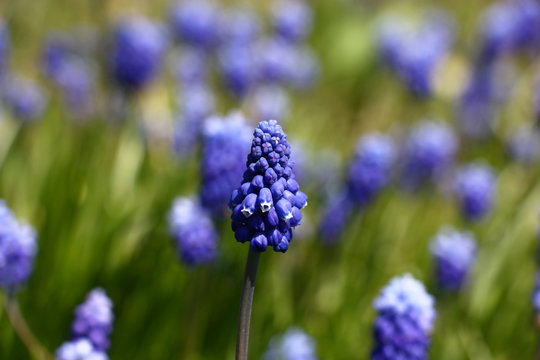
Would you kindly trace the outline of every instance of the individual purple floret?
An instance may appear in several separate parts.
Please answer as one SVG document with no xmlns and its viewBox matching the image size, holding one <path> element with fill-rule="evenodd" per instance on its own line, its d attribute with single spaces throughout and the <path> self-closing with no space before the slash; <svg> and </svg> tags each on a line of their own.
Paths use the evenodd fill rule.
<svg viewBox="0 0 540 360">
<path fill-rule="evenodd" d="M 436 66 L 446 55 L 449 51 L 453 42 L 452 22 L 445 13 L 438 11 L 433 11 L 426 16 L 421 25 L 415 28 L 412 24 L 407 23 L 404 19 L 393 19 L 383 20 L 379 27 L 377 40 L 380 55 L 383 60 L 400 78 L 415 95 L 423 97 L 431 95 L 433 84 L 433 77 Z"/>
<path fill-rule="evenodd" d="M 108 360 L 107 354 L 93 347 L 92 343 L 88 339 L 84 338 L 80 338 L 64 343 L 56 350 L 55 357 L 56 360 Z"/>
<path fill-rule="evenodd" d="M 509 153 L 514 161 L 525 164 L 534 164 L 540 157 L 540 135 L 536 129 L 529 126 L 524 126 L 522 125 L 513 132 L 509 138 L 507 144 Z"/>
<path fill-rule="evenodd" d="M 167 42 L 164 32 L 159 26 L 142 17 L 129 17 L 121 20 L 117 26 L 112 41 L 112 52 L 110 60 L 110 65 L 112 74 L 117 83 L 123 88 L 129 91 L 137 91 L 154 79 L 158 72 Z"/>
<path fill-rule="evenodd" d="M 279 0 L 274 3 L 272 9 L 272 21 L 274 30 L 276 35 L 287 41 L 295 43 L 304 40 L 311 30 L 313 17 L 313 13 L 307 1 L 297 0 Z"/>
<path fill-rule="evenodd" d="M 426 292 L 424 285 L 409 274 L 393 278 L 390 282 L 380 293 L 373 303 L 373 307 L 377 311 L 377 315 L 374 326 L 374 345 L 371 355 L 371 359 L 378 360 L 393 360 L 398 359 L 409 360 L 426 359 L 428 355 L 428 350 L 430 343 L 430 337 L 436 316 L 433 297 Z"/>
<path fill-rule="evenodd" d="M 247 159 L 247 168 L 244 173 L 241 186 L 233 191 L 229 205 L 231 211 L 232 227 L 237 241 L 242 243 L 249 242 L 252 249 L 260 252 L 265 251 L 268 246 L 272 246 L 275 252 L 286 252 L 292 239 L 292 229 L 301 223 L 302 216 L 301 209 L 307 205 L 307 196 L 301 191 L 293 173 L 292 164 L 289 160 L 291 149 L 286 135 L 276 120 L 260 122 L 253 134 L 253 139 L 250 152 Z"/>
<path fill-rule="evenodd" d="M 314 360 L 318 359 L 316 351 L 316 345 L 314 339 L 299 328 L 295 327 L 291 327 L 282 336 L 274 337 L 270 340 L 269 346 L 266 352 L 263 356 L 263 360 Z"/>
<path fill-rule="evenodd" d="M 406 187 L 415 188 L 427 181 L 437 180 L 442 175 L 446 172 L 453 163 L 458 143 L 456 136 L 450 128 L 443 123 L 430 121 L 422 121 L 415 126 L 409 134 L 404 145 L 403 154 L 402 182 Z"/>
<path fill-rule="evenodd" d="M 35 257 L 38 249 L 35 230 L 29 225 L 21 223 L 14 216 L 3 200 L 0 200 L 0 286 L 10 293 L 14 292 L 28 280 L 33 271 Z"/>
<path fill-rule="evenodd" d="M 478 164 L 468 164 L 459 169 L 454 180 L 454 192 L 457 198 L 463 216 L 470 221 L 477 221 L 482 219 L 488 213 L 491 208 L 495 194 L 495 185 L 496 180 L 492 168 L 486 165 Z"/>
<path fill-rule="evenodd" d="M 110 344 L 109 336 L 113 328 L 114 315 L 112 310 L 113 304 L 102 288 L 94 288 L 87 296 L 84 302 L 75 309 L 75 317 L 71 327 L 72 339 L 88 339 L 91 343 L 94 349 L 101 351 L 105 351 L 109 348 Z"/>
<path fill-rule="evenodd" d="M 220 73 L 224 83 L 228 90 L 238 97 L 244 97 L 252 87 L 256 81 L 256 58 L 254 48 L 248 45 L 234 43 L 225 46 L 220 49 L 218 56 Z"/>
<path fill-rule="evenodd" d="M 519 50 L 525 48 L 537 49 L 540 44 L 540 6 L 535 1 L 529 0 L 517 0 L 515 1 L 502 1 L 493 4 L 484 12 L 480 26 L 480 47 L 479 62 L 483 64 L 488 64 L 503 54 Z"/>
<path fill-rule="evenodd" d="M 212 261 L 217 256 L 217 244 L 218 236 L 211 220 L 205 209 L 201 207 L 198 201 L 187 197 L 180 197 L 175 199 L 172 208 L 168 215 L 169 227 L 170 233 L 174 239 L 179 258 L 188 266 L 195 266 Z"/>
<path fill-rule="evenodd" d="M 266 86 L 260 86 L 255 89 L 251 97 L 251 107 L 255 118 L 259 121 L 264 121 L 273 119 L 283 121 L 288 111 L 289 105 L 288 97 L 286 92 L 282 87 L 275 85 L 270 85 Z"/>
<path fill-rule="evenodd" d="M 187 0 L 176 3 L 171 10 L 170 20 L 172 28 L 176 36 L 184 43 L 202 48 L 209 48 L 216 44 L 218 35 L 219 23 L 218 9 L 216 5 L 213 1 L 201 0 Z"/>
<path fill-rule="evenodd" d="M 395 157 L 395 147 L 392 139 L 385 135 L 375 133 L 362 136 L 359 140 L 357 144 L 354 156 L 350 163 L 349 167 L 347 185 L 348 183 L 348 195 L 355 204 L 362 206 L 368 204 L 390 180 L 391 170 Z"/>
<path fill-rule="evenodd" d="M 15 78 L 10 78 L 7 82 L 7 88 L 5 89 L 4 98 L 14 117 L 24 122 L 32 122 L 38 120 L 43 114 L 46 109 L 48 100 L 42 88 L 35 82 L 29 79 L 21 77 L 17 77 Z"/>
<path fill-rule="evenodd" d="M 445 227 L 440 230 L 431 241 L 430 250 L 435 260 L 437 283 L 443 289 L 451 291 L 457 291 L 464 285 L 476 259 L 476 252 L 477 246 L 474 238 L 471 233 L 459 232 L 454 229 Z"/>
<path fill-rule="evenodd" d="M 347 192 L 342 191 L 336 195 L 330 195 L 328 203 L 323 210 L 319 225 L 319 231 L 322 241 L 327 244 L 334 244 L 338 242 L 341 237 L 354 208 L 354 205 Z"/>
<path fill-rule="evenodd" d="M 245 168 L 245 155 L 250 148 L 251 132 L 243 116 L 239 113 L 233 113 L 222 119 L 216 116 L 207 119 L 204 125 L 202 133 L 203 143 L 201 167 L 202 184 L 200 192 L 201 204 L 206 208 L 214 212 L 218 212 L 224 209 L 228 203 L 231 193 L 235 188 Z"/>
<path fill-rule="evenodd" d="M 174 66 L 174 72 L 178 83 L 182 86 L 199 86 L 207 82 L 208 72 L 208 66 L 205 54 L 200 50 L 186 47 L 180 50 Z"/>
<path fill-rule="evenodd" d="M 236 8 L 225 12 L 221 19 L 220 26 L 220 43 L 224 46 L 232 46 L 230 45 L 244 46 L 253 44 L 258 38 L 260 36 L 261 28 L 260 20 L 256 13 L 246 8 Z"/>
</svg>

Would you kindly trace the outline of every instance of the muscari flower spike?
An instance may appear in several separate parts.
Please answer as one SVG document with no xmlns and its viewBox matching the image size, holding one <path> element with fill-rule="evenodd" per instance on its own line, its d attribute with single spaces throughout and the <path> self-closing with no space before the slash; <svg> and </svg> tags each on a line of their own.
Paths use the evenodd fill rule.
<svg viewBox="0 0 540 360">
<path fill-rule="evenodd" d="M 371 355 L 371 359 L 378 360 L 393 360 L 398 359 L 409 360 L 426 359 L 430 342 L 430 337 L 436 315 L 433 297 L 427 293 L 424 285 L 409 274 L 393 278 L 390 282 L 380 293 L 373 303 L 373 307 L 377 311 L 377 315 L 374 326 L 374 345 Z"/>
<path fill-rule="evenodd" d="M 218 57 L 220 74 L 223 82 L 227 89 L 234 95 L 241 98 L 246 95 L 256 82 L 257 73 L 255 68 L 256 64 L 256 58 L 253 46 L 241 44 L 233 43 L 222 47 L 219 51 Z"/>
<path fill-rule="evenodd" d="M 450 50 L 453 39 L 453 27 L 451 19 L 444 13 L 440 11 L 433 11 L 427 15 L 420 26 L 415 27 L 403 19 L 386 19 L 381 22 L 377 39 L 379 51 L 382 59 L 390 68 L 407 86 L 412 93 L 421 97 L 431 96 L 433 86 L 434 72 L 437 65 L 446 55 Z"/>
<path fill-rule="evenodd" d="M 222 17 L 220 24 L 220 42 L 221 46 L 229 46 L 235 44 L 235 45 L 244 46 L 252 44 L 257 40 L 260 35 L 261 29 L 261 22 L 256 13 L 247 8 L 238 7 L 227 11 Z"/>
<path fill-rule="evenodd" d="M 85 338 L 81 338 L 63 343 L 56 351 L 55 356 L 55 360 L 108 360 L 107 354 L 95 348 L 89 340 Z"/>
<path fill-rule="evenodd" d="M 391 171 L 395 156 L 395 147 L 391 138 L 385 135 L 373 133 L 361 137 L 357 144 L 354 156 L 350 163 L 349 167 L 347 185 L 348 183 L 348 194 L 356 205 L 365 205 L 369 203 L 390 180 Z"/>
<path fill-rule="evenodd" d="M 171 210 L 168 216 L 170 234 L 174 239 L 179 258 L 188 266 L 195 266 L 212 261 L 217 256 L 217 244 L 218 236 L 211 220 L 205 209 L 201 207 L 198 201 L 191 198 L 184 197 L 180 197 L 175 199 Z"/>
<path fill-rule="evenodd" d="M 236 186 L 238 180 L 242 175 L 245 165 L 245 154 L 250 147 L 251 131 L 244 118 L 240 113 L 232 113 L 223 119 L 216 116 L 211 117 L 205 121 L 202 133 L 203 144 L 201 165 L 202 185 L 200 192 L 201 205 L 214 212 L 219 212 L 228 204 L 229 196 Z"/>
<path fill-rule="evenodd" d="M 287 41 L 295 43 L 304 40 L 311 30 L 313 18 L 313 13 L 307 1 L 285 1 L 281 0 L 274 3 L 272 9 L 272 20 L 274 32 L 281 38 Z"/>
<path fill-rule="evenodd" d="M 524 125 L 517 128 L 510 136 L 507 141 L 508 152 L 514 161 L 524 164 L 534 164 L 540 157 L 540 135 L 537 129 Z"/>
<path fill-rule="evenodd" d="M 179 2 L 172 7 L 170 21 L 172 29 L 178 38 L 184 43 L 204 49 L 210 48 L 215 45 L 218 38 L 219 24 L 218 8 L 213 1 L 201 0 L 188 0 Z"/>
<path fill-rule="evenodd" d="M 72 339 L 85 339 L 89 340 L 95 350 L 104 352 L 109 348 L 110 344 L 109 336 L 112 331 L 114 318 L 112 301 L 110 299 L 102 288 L 94 288 L 87 296 L 84 302 L 75 309 L 75 317 L 71 327 Z"/>
<path fill-rule="evenodd" d="M 428 181 L 436 180 L 447 171 L 453 163 L 457 147 L 457 138 L 451 129 L 446 125 L 442 123 L 431 121 L 422 121 L 415 126 L 409 134 L 404 146 L 404 155 L 402 173 L 402 182 L 405 186 L 415 188 L 419 185 Z"/>
<path fill-rule="evenodd" d="M 468 164 L 459 169 L 454 180 L 454 191 L 458 201 L 463 216 L 470 221 L 478 221 L 485 217 L 491 208 L 495 194 L 496 179 L 492 168 L 486 165 L 478 164 Z"/>
<path fill-rule="evenodd" d="M 307 205 L 307 196 L 300 191 L 292 168 L 293 164 L 289 159 L 292 152 L 286 135 L 276 120 L 262 121 L 254 131 L 251 151 L 247 158 L 247 168 L 244 173 L 241 186 L 233 191 L 229 205 L 231 211 L 232 227 L 237 241 L 243 243 L 249 241 L 252 249 L 260 252 L 265 251 L 268 246 L 272 246 L 275 252 L 286 252 L 292 239 L 292 229 L 301 223 L 302 216 L 301 209 Z"/>
<path fill-rule="evenodd" d="M 471 233 L 459 232 L 454 229 L 445 227 L 438 232 L 432 240 L 430 246 L 430 250 L 434 258 L 436 265 L 436 272 L 437 282 L 440 288 L 451 291 L 458 291 L 464 284 L 476 259 L 476 252 L 477 246 L 474 238 Z"/>
<path fill-rule="evenodd" d="M 29 225 L 19 222 L 12 213 L 3 200 L 0 200 L 0 286 L 10 293 L 14 292 L 28 280 L 33 271 L 35 257 L 38 249 L 35 230 Z"/>
<path fill-rule="evenodd" d="M 295 327 L 291 327 L 281 336 L 272 338 L 269 344 L 269 346 L 266 352 L 263 356 L 263 360 L 317 360 L 316 345 L 314 339 L 299 328 Z"/>
<path fill-rule="evenodd" d="M 166 36 L 161 28 L 157 25 L 142 17 L 129 17 L 121 20 L 117 26 L 113 37 L 112 52 L 110 60 L 110 66 L 113 77 L 120 86 L 126 90 L 131 91 L 136 91 L 147 85 L 157 74 L 160 66 L 167 42 Z"/>
<path fill-rule="evenodd" d="M 537 49 L 540 44 L 540 5 L 534 1 L 530 0 L 518 0 L 514 1 L 503 1 L 495 3 L 488 8 L 484 13 L 481 20 L 479 32 L 480 42 L 480 51 L 478 61 L 482 64 L 489 64 L 505 53 L 511 53 L 526 48 Z"/>
<path fill-rule="evenodd" d="M 32 122 L 38 120 L 43 114 L 46 109 L 48 101 L 43 89 L 35 82 L 29 79 L 21 77 L 16 77 L 8 80 L 4 95 L 4 98 L 14 117 L 24 122 Z"/>
</svg>

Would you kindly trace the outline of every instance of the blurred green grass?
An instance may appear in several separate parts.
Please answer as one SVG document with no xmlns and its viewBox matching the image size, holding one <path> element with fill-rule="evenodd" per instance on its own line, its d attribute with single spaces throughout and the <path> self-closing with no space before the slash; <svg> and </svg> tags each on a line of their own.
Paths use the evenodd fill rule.
<svg viewBox="0 0 540 360">
<path fill-rule="evenodd" d="M 46 347 L 54 351 L 68 336 L 74 308 L 91 288 L 102 285 L 114 302 L 115 320 L 110 359 L 229 359 L 234 357 L 237 313 L 247 247 L 235 242 L 226 219 L 216 224 L 221 234 L 219 259 L 211 266 L 190 270 L 179 264 L 167 232 L 166 215 L 174 197 L 198 191 L 198 159 L 180 161 L 164 148 L 145 147 L 132 116 L 126 126 L 109 126 L 102 118 L 83 125 L 69 122 L 54 95 L 46 116 L 40 123 L 21 127 L 12 119 L 5 117 L 0 124 L 0 194 L 17 213 L 38 228 L 40 248 L 33 277 L 19 296 L 27 321 Z M 256 288 L 251 333 L 251 358 L 260 358 L 271 336 L 297 324 L 315 338 L 320 359 L 368 359 L 371 345 L 371 327 L 374 316 L 370 302 L 391 277 L 408 271 L 426 283 L 433 294 L 432 267 L 426 244 L 443 223 L 463 226 L 452 200 L 431 188 L 414 196 L 389 189 L 365 212 L 354 216 L 341 242 L 332 248 L 321 245 L 316 236 L 295 242 L 285 255 L 268 252 L 262 256 Z M 461 161 L 484 158 L 497 168 L 499 177 L 496 207 L 488 220 L 471 228 L 480 243 L 479 259 L 469 287 L 461 294 L 454 296 L 436 294 L 438 314 L 431 353 L 433 359 L 532 359 L 537 344 L 530 299 L 533 284 L 537 243 L 535 236 L 540 198 L 539 167 L 527 168 L 509 163 L 498 136 L 485 144 L 462 142 Z M 347 159 L 359 134 L 372 130 L 386 130 L 398 135 L 401 128 L 423 117 L 436 116 L 452 121 L 452 103 L 446 97 L 426 102 L 414 101 L 377 63 L 370 34 L 372 22 L 381 9 L 370 2 L 324 2 L 314 2 L 317 20 L 311 42 L 321 59 L 323 71 L 320 85 L 312 93 L 293 96 L 293 112 L 285 128 L 292 140 L 301 140 L 310 147 L 334 147 Z M 14 40 L 16 70 L 36 75 L 36 56 L 44 30 L 57 27 L 67 28 L 81 21 L 102 23 L 104 19 L 95 17 L 90 1 L 10 1 L 2 4 L 3 14 L 9 18 Z M 533 69 L 525 68 L 511 104 L 505 112 L 501 126 L 509 127 L 533 117 L 528 107 Z M 472 4 L 462 1 L 444 3 L 459 19 L 458 49 L 469 50 L 475 19 L 484 3 Z M 4 315 L 0 315 L 0 359 L 27 359 L 28 354 L 14 334 Z M 139 1 L 135 6 L 151 15 L 163 15 L 167 5 Z M 322 204 L 315 200 L 307 207 L 307 216 L 314 222 Z M 107 5 L 113 12 L 122 10 L 127 2 L 114 2 Z M 316 189 L 308 189 L 309 198 L 320 200 Z M 464 52 L 455 54 L 465 62 Z"/>
</svg>

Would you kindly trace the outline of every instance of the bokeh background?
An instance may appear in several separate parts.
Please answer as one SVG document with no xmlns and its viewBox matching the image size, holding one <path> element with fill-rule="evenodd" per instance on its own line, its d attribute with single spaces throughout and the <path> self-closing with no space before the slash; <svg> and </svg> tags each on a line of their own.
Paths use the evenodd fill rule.
<svg viewBox="0 0 540 360">
<path fill-rule="evenodd" d="M 113 124 L 100 114 L 85 122 L 72 121 L 64 110 L 59 95 L 41 74 L 38 62 L 43 41 L 50 31 L 67 31 L 86 26 L 100 38 L 107 38 L 115 21 L 125 14 L 137 13 L 166 22 L 170 3 L 163 1 L 115 1 L 20 0 L 1 2 L 0 10 L 11 31 L 11 69 L 37 80 L 48 90 L 49 104 L 43 117 L 34 123 L 21 124 L 4 109 L 0 126 L 0 195 L 19 216 L 34 225 L 39 235 L 39 249 L 33 276 L 19 295 L 22 311 L 34 333 L 51 352 L 67 339 L 75 307 L 95 286 L 102 286 L 114 303 L 115 320 L 110 359 L 230 359 L 234 356 L 238 307 L 248 246 L 236 243 L 227 217 L 214 220 L 220 236 L 218 258 L 208 265 L 188 269 L 178 259 L 167 227 L 167 214 L 175 196 L 196 194 L 199 188 L 199 151 L 188 157 L 178 157 L 162 135 L 174 110 L 175 91 L 170 70 L 164 64 L 158 78 L 138 96 L 124 124 Z M 318 237 L 317 221 L 325 203 L 326 192 L 308 178 L 301 186 L 310 198 L 304 219 L 287 254 L 266 251 L 261 258 L 252 316 L 250 358 L 259 359 L 272 337 L 298 325 L 315 339 L 320 359 L 368 359 L 372 344 L 373 300 L 390 278 L 408 271 L 426 284 L 429 292 L 436 295 L 438 312 L 430 354 L 433 359 L 532 359 L 537 337 L 530 300 L 534 284 L 537 248 L 536 229 L 540 199 L 539 166 L 514 163 L 506 151 L 505 141 L 510 128 L 535 122 L 533 99 L 538 58 L 516 58 L 511 61 L 516 74 L 493 135 L 482 141 L 460 138 L 459 162 L 484 159 L 497 173 L 497 197 L 488 218 L 474 225 L 461 219 L 455 200 L 438 186 L 427 186 L 414 193 L 403 191 L 393 183 L 364 211 L 353 214 L 341 239 L 331 246 L 323 244 Z M 376 49 L 374 27 L 382 15 L 391 13 L 415 17 L 436 2 L 420 1 L 309 1 L 314 11 L 314 28 L 307 41 L 321 63 L 317 84 L 306 92 L 290 92 L 290 111 L 283 125 L 292 143 L 301 143 L 313 167 L 341 179 L 358 137 L 370 131 L 388 132 L 399 141 L 407 127 L 423 118 L 438 118 L 455 127 L 455 101 L 464 86 L 477 41 L 478 18 L 490 2 L 448 1 L 435 4 L 455 18 L 456 41 L 438 73 L 434 95 L 426 100 L 415 97 L 382 65 Z M 436 290 L 428 244 L 440 226 L 448 224 L 473 232 L 479 243 L 478 261 L 467 287 L 457 294 L 441 294 Z M 26 359 L 30 356 L 13 331 L 5 315 L 0 315 L 0 359 Z M 214 87 L 219 114 L 243 107 L 219 86 Z M 223 7 L 252 6 L 267 24 L 269 3 L 224 1 Z M 323 148 L 338 154 L 335 168 L 318 164 L 318 156 Z M 99 72 L 98 93 L 107 98 L 106 72 Z M 139 116 L 147 127 L 141 131 Z"/>
</svg>

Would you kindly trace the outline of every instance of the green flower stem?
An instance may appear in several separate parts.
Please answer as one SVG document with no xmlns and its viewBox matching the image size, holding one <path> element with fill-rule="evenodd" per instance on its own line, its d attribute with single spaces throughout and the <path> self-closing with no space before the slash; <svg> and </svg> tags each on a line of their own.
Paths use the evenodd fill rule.
<svg viewBox="0 0 540 360">
<path fill-rule="evenodd" d="M 248 255 L 245 271 L 242 294 L 240 306 L 238 328 L 237 333 L 236 356 L 236 360 L 247 360 L 248 353 L 249 335 L 250 321 L 253 297 L 256 277 L 260 256 L 259 252 L 254 251 L 250 248 Z"/>
<path fill-rule="evenodd" d="M 39 360 L 52 360 L 53 358 L 51 354 L 39 343 L 25 321 L 17 301 L 14 296 L 8 295 L 5 302 L 6 312 L 9 319 L 16 333 L 31 354 L 34 359 Z"/>
</svg>

